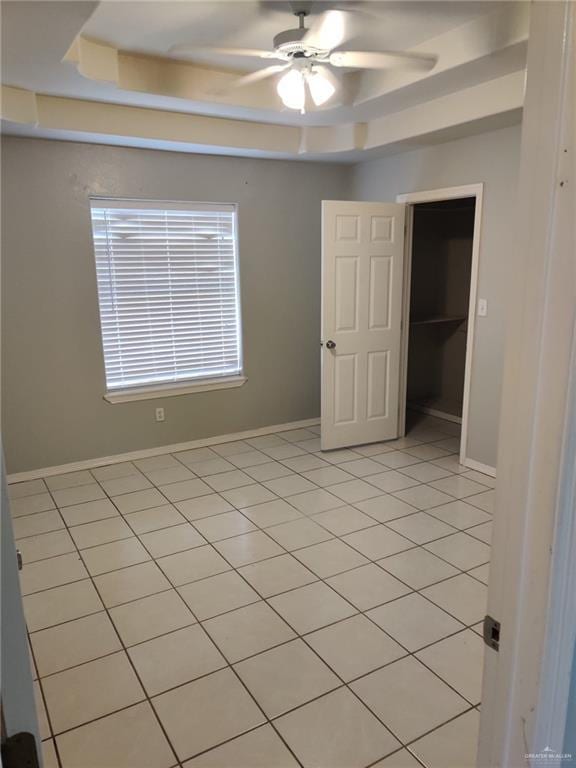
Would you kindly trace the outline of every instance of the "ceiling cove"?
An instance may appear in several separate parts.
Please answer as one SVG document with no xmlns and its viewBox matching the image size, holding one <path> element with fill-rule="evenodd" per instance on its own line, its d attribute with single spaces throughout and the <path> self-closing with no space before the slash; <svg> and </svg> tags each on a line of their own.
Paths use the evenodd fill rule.
<svg viewBox="0 0 576 768">
<path fill-rule="evenodd" d="M 434 60 L 427 69 L 353 70 L 346 67 L 338 71 L 333 98 L 303 114 L 285 107 L 277 91 L 277 76 L 251 82 L 253 75 L 278 61 L 229 55 L 229 48 L 245 47 L 272 50 L 273 33 L 296 25 L 282 3 L 41 2 L 3 3 L 3 47 L 2 130 L 7 133 L 192 151 L 306 159 L 352 161 L 368 156 L 436 142 L 518 122 L 521 117 L 529 20 L 527 3 L 416 3 L 377 2 L 379 19 L 361 29 L 344 48 L 380 50 L 389 49 L 390 25 L 397 30 L 394 49 Z M 34 16 L 52 12 L 46 23 L 58 25 L 58 35 L 26 39 L 32 20 L 21 6 L 34 6 Z M 250 74 L 244 87 L 232 87 L 239 80 Z M 328 4 L 318 3 L 325 15 Z M 314 12 L 307 23 L 314 28 Z M 261 10 L 272 4 L 272 12 Z"/>
</svg>

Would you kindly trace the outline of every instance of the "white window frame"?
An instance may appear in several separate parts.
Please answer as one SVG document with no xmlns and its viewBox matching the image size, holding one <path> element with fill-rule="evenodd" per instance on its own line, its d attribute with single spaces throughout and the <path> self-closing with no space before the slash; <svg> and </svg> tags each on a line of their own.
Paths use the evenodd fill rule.
<svg viewBox="0 0 576 768">
<path fill-rule="evenodd" d="M 204 207 L 214 206 L 231 207 L 234 213 L 234 252 L 236 271 L 236 294 L 240 373 L 220 376 L 186 379 L 176 382 L 163 382 L 146 385 L 108 389 L 106 377 L 104 373 L 105 393 L 102 398 L 111 404 L 153 399 L 241 387 L 248 380 L 244 373 L 243 346 L 243 333 L 241 303 L 238 228 L 238 205 L 234 203 L 151 199 L 104 196 L 89 196 L 90 212 L 90 224 L 92 233 L 92 207 L 123 204 L 146 209 L 174 208 L 180 206 L 184 209 L 200 210 Z M 100 337 L 102 348 L 102 359 L 105 367 L 105 361 L 100 309 L 99 303 Z M 93 256 L 96 257 L 93 241 Z M 100 301 L 98 289 L 98 302 Z"/>
</svg>

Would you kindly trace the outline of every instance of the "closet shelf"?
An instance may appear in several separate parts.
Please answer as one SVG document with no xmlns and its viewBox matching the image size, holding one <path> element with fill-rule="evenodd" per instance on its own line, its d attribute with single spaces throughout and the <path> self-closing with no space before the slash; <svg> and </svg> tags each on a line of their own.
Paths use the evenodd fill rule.
<svg viewBox="0 0 576 768">
<path fill-rule="evenodd" d="M 410 319 L 410 326 L 426 325 L 444 323 L 460 323 L 464 322 L 467 318 L 467 316 L 433 316 L 431 317 L 414 319 Z"/>
</svg>

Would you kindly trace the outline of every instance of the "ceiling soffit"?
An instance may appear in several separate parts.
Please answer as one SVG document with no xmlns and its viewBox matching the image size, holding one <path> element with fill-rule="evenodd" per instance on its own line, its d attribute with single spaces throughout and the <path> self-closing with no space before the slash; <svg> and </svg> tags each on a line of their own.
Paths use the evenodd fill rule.
<svg viewBox="0 0 576 768">
<path fill-rule="evenodd" d="M 438 53 L 438 65 L 425 76 L 402 72 L 346 73 L 342 103 L 302 116 L 292 111 L 282 111 L 273 82 L 263 82 L 224 94 L 225 88 L 239 73 L 214 66 L 120 50 L 109 43 L 82 37 L 88 3 L 38 3 L 39 8 L 52 7 L 46 21 L 64 32 L 53 46 L 51 34 L 43 48 L 36 29 L 31 30 L 30 50 L 25 46 L 28 16 L 19 12 L 16 32 L 19 44 L 9 48 L 14 32 L 4 40 L 4 51 L 9 53 L 9 85 L 2 86 L 1 118 L 4 133 L 171 149 L 260 156 L 351 161 L 428 142 L 444 140 L 519 121 L 523 102 L 525 57 L 528 33 L 528 3 L 497 4 L 496 9 L 411 48 L 414 52 Z M 66 21 L 69 7 L 77 10 L 75 17 L 59 27 L 53 6 L 61 9 Z M 17 11 L 34 3 L 17 4 Z"/>
<path fill-rule="evenodd" d="M 392 111 L 410 104 L 402 104 L 403 94 L 407 92 L 408 100 L 426 100 L 450 89 L 457 89 L 523 67 L 528 30 L 528 3 L 513 3 L 486 14 L 410 49 L 413 53 L 432 53 L 438 55 L 438 64 L 426 74 L 401 71 L 343 73 L 339 99 L 307 116 L 306 124 L 336 124 L 351 121 L 353 111 L 355 120 L 367 120 L 388 112 L 387 101 L 392 101 Z M 123 91 L 170 97 L 199 105 L 243 107 L 251 110 L 250 118 L 266 119 L 266 112 L 281 112 L 283 108 L 272 80 L 262 81 L 243 88 L 227 90 L 240 73 L 176 59 L 123 51 L 103 41 L 92 40 L 78 35 L 63 60 L 75 65 L 81 75 L 90 80 L 112 84 Z"/>
<path fill-rule="evenodd" d="M 3 86 L 2 92 L 2 119 L 12 125 L 33 126 L 56 137 L 59 132 L 67 138 L 82 140 L 82 136 L 100 136 L 141 140 L 153 148 L 167 142 L 183 148 L 188 145 L 199 147 L 253 152 L 265 156 L 299 157 L 317 159 L 359 159 L 367 151 L 397 147 L 458 127 L 464 128 L 480 121 L 489 129 L 489 121 L 506 116 L 518 121 L 523 102 L 524 72 L 510 74 L 366 123 L 362 122 L 331 126 L 290 126 L 203 116 L 162 110 L 44 95 Z M 19 133 L 13 128 L 7 132 Z"/>
</svg>

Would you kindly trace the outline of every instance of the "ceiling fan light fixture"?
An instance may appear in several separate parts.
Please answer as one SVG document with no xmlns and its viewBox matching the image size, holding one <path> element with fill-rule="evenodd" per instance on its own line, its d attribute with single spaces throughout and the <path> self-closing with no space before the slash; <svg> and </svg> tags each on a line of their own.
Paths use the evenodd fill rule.
<svg viewBox="0 0 576 768">
<path fill-rule="evenodd" d="M 327 102 L 335 94 L 337 85 L 336 79 L 326 67 L 313 69 L 308 76 L 307 81 L 311 96 L 314 103 L 317 107 L 321 106 Z"/>
<path fill-rule="evenodd" d="M 223 48 L 211 48 L 206 50 L 223 55 L 235 55 L 276 60 L 282 62 L 238 77 L 226 86 L 225 90 L 251 85 L 286 70 L 276 85 L 277 92 L 285 107 L 305 113 L 307 99 L 317 107 L 324 105 L 340 90 L 342 83 L 334 74 L 333 69 L 346 68 L 361 70 L 409 69 L 426 72 L 436 65 L 438 57 L 409 51 L 363 51 L 337 50 L 343 43 L 356 35 L 355 15 L 352 10 L 328 10 L 321 13 L 307 30 L 303 21 L 310 12 L 311 0 L 294 1 L 291 6 L 299 20 L 298 28 L 281 31 L 273 39 L 274 50 Z"/>
<path fill-rule="evenodd" d="M 287 73 L 282 76 L 278 82 L 277 87 L 277 92 L 285 106 L 290 109 L 294 109 L 303 112 L 305 107 L 305 81 L 303 73 L 298 69 L 290 69 Z"/>
</svg>

